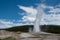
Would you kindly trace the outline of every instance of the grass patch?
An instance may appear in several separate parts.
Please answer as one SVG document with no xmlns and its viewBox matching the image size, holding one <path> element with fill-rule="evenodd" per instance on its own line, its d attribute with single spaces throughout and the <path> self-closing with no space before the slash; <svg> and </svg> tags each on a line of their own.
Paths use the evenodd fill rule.
<svg viewBox="0 0 60 40">
<path fill-rule="evenodd" d="M 0 40 L 15 40 L 17 39 L 12 37 L 9 37 L 5 38 Z"/>
</svg>

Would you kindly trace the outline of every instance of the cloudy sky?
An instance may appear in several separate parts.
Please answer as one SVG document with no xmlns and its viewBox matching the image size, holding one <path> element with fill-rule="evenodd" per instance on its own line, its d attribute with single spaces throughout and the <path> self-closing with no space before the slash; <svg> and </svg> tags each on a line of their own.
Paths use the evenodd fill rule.
<svg viewBox="0 0 60 40">
<path fill-rule="evenodd" d="M 48 25 L 52 25 L 50 24 L 55 25 L 60 25 L 60 0 L 0 0 L 0 28 L 8 28 L 14 26 L 25 25 L 29 25 L 34 24 L 34 23 L 36 19 L 36 14 L 38 13 L 38 9 L 43 11 L 41 12 L 43 13 L 39 12 L 42 14 L 43 14 L 41 19 L 41 23 L 40 21 L 41 25 L 47 24 Z M 37 8 L 41 5 L 42 8 Z M 41 2 L 42 2 L 42 3 L 41 4 Z"/>
</svg>

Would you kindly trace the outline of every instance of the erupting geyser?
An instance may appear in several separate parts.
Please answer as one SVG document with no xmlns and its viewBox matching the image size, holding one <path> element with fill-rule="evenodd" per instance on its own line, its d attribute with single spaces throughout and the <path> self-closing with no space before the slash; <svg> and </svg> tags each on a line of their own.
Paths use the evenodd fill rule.
<svg viewBox="0 0 60 40">
<path fill-rule="evenodd" d="M 39 33 L 41 32 L 40 26 L 40 22 L 42 17 L 43 12 L 41 4 L 40 7 L 39 5 L 37 9 L 38 11 L 36 15 L 36 18 L 34 26 L 34 32 Z"/>
<path fill-rule="evenodd" d="M 43 13 L 44 15 L 43 5 L 42 4 L 47 0 L 42 0 L 40 4 L 37 8 L 37 12 L 35 21 L 34 25 L 34 29 L 33 32 L 38 33 L 43 33 L 44 34 L 46 32 L 42 32 L 41 29 L 40 25 L 42 24 L 40 24 Z"/>
</svg>

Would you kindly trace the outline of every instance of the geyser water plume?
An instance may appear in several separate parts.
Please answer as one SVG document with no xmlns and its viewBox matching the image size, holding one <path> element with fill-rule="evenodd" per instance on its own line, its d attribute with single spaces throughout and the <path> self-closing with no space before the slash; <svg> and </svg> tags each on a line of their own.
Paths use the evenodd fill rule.
<svg viewBox="0 0 60 40">
<path fill-rule="evenodd" d="M 43 14 L 43 10 L 42 5 L 39 5 L 37 9 L 37 13 L 35 22 L 34 27 L 34 32 L 36 33 L 40 33 L 41 32 L 40 25 L 41 19 Z"/>
<path fill-rule="evenodd" d="M 37 13 L 35 22 L 34 26 L 34 30 L 32 30 L 36 33 L 45 33 L 40 31 L 42 30 L 39 28 L 41 28 L 40 25 L 42 24 L 40 24 L 42 16 L 44 14 L 43 7 L 42 3 L 43 5 L 46 0 L 41 0 L 41 2 L 39 6 L 37 8 Z"/>
</svg>

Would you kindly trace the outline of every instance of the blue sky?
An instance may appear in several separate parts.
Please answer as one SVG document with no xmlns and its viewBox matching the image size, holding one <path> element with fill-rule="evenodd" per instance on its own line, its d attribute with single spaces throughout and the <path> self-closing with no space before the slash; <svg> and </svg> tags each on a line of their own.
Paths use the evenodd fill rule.
<svg viewBox="0 0 60 40">
<path fill-rule="evenodd" d="M 45 24 L 45 23 L 48 24 L 48 23 L 53 21 L 53 24 L 55 23 L 56 24 L 56 22 L 55 22 L 56 20 L 58 21 L 57 23 L 60 25 L 60 23 L 58 23 L 60 19 L 59 19 L 60 16 L 59 15 L 60 15 L 60 0 L 45 0 L 45 1 L 44 0 L 0 0 L 0 24 L 1 25 L 0 28 L 8 28 L 8 27 L 16 26 L 17 25 L 18 26 L 18 25 L 23 25 L 23 24 L 33 24 L 33 22 L 34 22 L 35 18 L 36 15 L 34 14 L 34 12 L 37 13 L 36 11 L 38 6 L 39 6 L 40 3 L 44 6 L 42 6 L 44 8 L 43 10 L 44 10 L 44 13 L 45 13 L 43 17 L 44 18 L 44 21 L 42 22 L 42 24 Z M 47 17 L 50 17 L 50 18 L 53 17 L 50 21 L 49 18 L 47 18 Z M 58 19 L 53 19 L 53 18 L 58 18 Z M 31 10 L 35 10 L 33 12 Z M 56 12 L 55 14 L 53 14 L 54 12 Z M 41 3 L 41 1 L 44 3 Z M 45 19 L 44 16 L 46 17 Z M 58 10 L 58 12 L 56 12 Z M 52 24 L 52 23 L 49 23 Z M 51 13 L 53 13 L 51 14 Z M 44 2 L 43 1 L 44 1 Z M 45 7 L 45 8 L 44 7 Z M 53 9 L 53 10 L 52 9 Z M 53 15 L 53 16 L 52 16 Z M 52 19 L 53 19 L 53 20 Z"/>
<path fill-rule="evenodd" d="M 16 19 L 14 20 L 21 19 L 22 16 L 18 15 L 18 12 L 22 13 L 23 11 L 24 10 L 20 10 L 17 6 L 17 5 L 28 6 L 32 6 L 33 5 L 34 7 L 35 3 L 39 3 L 41 1 L 37 0 L 36 1 L 34 0 L 29 0 L 31 1 L 27 0 L 0 0 L 0 18 L 3 19 L 11 20 Z"/>
</svg>

